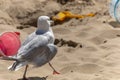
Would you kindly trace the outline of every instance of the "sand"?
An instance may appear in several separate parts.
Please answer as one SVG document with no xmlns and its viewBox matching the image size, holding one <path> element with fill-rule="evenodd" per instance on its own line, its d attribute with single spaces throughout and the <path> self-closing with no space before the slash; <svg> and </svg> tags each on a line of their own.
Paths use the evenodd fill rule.
<svg viewBox="0 0 120 80">
<path fill-rule="evenodd" d="M 37 1 L 31 0 L 27 1 L 23 0 L 10 0 L 8 1 L 0 0 L 1 4 L 0 9 L 0 31 L 1 33 L 5 31 L 17 31 L 21 32 L 21 40 L 23 41 L 27 35 L 28 35 L 36 29 L 36 21 L 38 16 L 45 15 L 52 16 L 50 15 L 55 15 L 54 13 L 58 11 L 62 11 L 66 9 L 67 9 L 72 12 L 78 14 L 86 14 L 91 12 L 97 14 L 93 17 L 89 17 L 84 19 L 77 20 L 79 19 L 71 19 L 61 24 L 57 24 L 52 27 L 55 35 L 56 41 L 55 43 L 58 47 L 58 52 L 57 54 L 51 62 L 57 71 L 61 72 L 60 73 L 59 75 L 54 75 L 52 74 L 52 70 L 47 63 L 46 65 L 45 65 L 39 68 L 33 69 L 29 68 L 27 75 L 27 77 L 31 80 L 41 80 L 41 78 L 48 76 L 45 80 L 98 80 L 119 80 L 120 78 L 120 43 L 120 24 L 115 21 L 109 14 L 108 9 L 109 11 L 109 2 L 111 1 L 105 0 L 91 0 L 87 2 L 87 0 L 73 0 L 73 2 L 68 2 L 67 4 L 63 5 L 52 0 L 35 0 Z M 0 64 L 0 80 L 17 80 L 22 78 L 23 70 L 24 72 L 24 67 L 16 72 L 12 72 L 8 70 L 7 69 L 8 66 L 14 62 L 6 61 L 1 61 Z M 23 27 L 23 29 L 17 29 L 17 27 Z"/>
</svg>

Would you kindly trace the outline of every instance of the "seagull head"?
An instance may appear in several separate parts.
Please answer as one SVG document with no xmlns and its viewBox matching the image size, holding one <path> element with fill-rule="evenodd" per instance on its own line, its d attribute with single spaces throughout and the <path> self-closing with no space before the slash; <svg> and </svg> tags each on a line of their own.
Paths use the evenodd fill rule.
<svg viewBox="0 0 120 80">
<path fill-rule="evenodd" d="M 48 31 L 49 31 L 49 30 L 51 23 L 52 22 L 54 21 L 51 21 L 49 17 L 47 16 L 41 16 L 38 18 L 37 27 L 37 31 L 40 33 L 44 33 Z"/>
</svg>

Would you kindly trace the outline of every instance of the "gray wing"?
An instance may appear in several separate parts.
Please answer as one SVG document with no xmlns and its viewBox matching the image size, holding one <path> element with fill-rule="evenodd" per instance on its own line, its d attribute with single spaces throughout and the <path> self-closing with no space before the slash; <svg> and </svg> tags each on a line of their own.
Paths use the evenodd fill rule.
<svg viewBox="0 0 120 80">
<path fill-rule="evenodd" d="M 38 55 L 33 61 L 33 63 L 35 67 L 39 67 L 47 63 L 51 60 L 53 59 L 57 52 L 57 47 L 53 44 L 48 44 L 45 49 L 42 53 L 44 54 L 42 55 Z"/>
<path fill-rule="evenodd" d="M 35 32 L 34 32 L 30 34 L 25 40 L 22 44 L 23 45 L 25 45 L 33 39 L 35 38 L 33 37 L 37 37 L 36 36 Z"/>
<path fill-rule="evenodd" d="M 49 61 L 52 60 L 55 55 L 56 55 L 57 51 L 57 46 L 56 46 L 53 44 L 48 44 L 49 53 L 48 51 L 47 55 L 48 57 L 47 58 Z"/>
<path fill-rule="evenodd" d="M 26 60 L 30 60 L 34 58 L 39 54 L 40 55 L 42 55 L 42 53 L 45 49 L 47 44 L 48 44 L 48 38 L 44 36 L 40 36 L 40 35 L 36 37 L 30 41 L 25 45 L 22 46 L 19 50 L 17 55 L 17 59 L 23 60 L 21 59 Z"/>
</svg>

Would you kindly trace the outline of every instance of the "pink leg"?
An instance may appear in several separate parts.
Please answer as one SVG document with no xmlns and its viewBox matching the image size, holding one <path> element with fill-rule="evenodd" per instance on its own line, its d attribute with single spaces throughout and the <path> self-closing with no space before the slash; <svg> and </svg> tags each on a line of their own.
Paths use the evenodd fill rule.
<svg viewBox="0 0 120 80">
<path fill-rule="evenodd" d="M 51 67 L 53 70 L 53 74 L 59 74 L 61 73 L 57 72 L 51 64 L 49 61 L 50 68 Z"/>
</svg>

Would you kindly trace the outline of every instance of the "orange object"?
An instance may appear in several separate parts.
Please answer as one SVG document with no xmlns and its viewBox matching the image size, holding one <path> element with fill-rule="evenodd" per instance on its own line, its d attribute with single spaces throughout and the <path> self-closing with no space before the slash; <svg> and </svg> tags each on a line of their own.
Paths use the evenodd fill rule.
<svg viewBox="0 0 120 80">
<path fill-rule="evenodd" d="M 58 21 L 63 21 L 66 17 L 66 15 L 62 12 L 59 13 L 51 19 L 55 20 L 53 21 L 60 20 Z"/>
<path fill-rule="evenodd" d="M 6 32 L 0 35 L 0 54 L 1 52 L 0 57 L 2 54 L 2 56 L 6 55 L 4 56 L 12 56 L 16 54 L 21 44 L 19 37 L 20 33 L 18 32 Z"/>
<path fill-rule="evenodd" d="M 92 17 L 96 15 L 92 13 L 85 15 L 74 14 L 68 11 L 62 11 L 64 12 L 59 12 L 57 15 L 52 17 L 52 18 L 54 21 L 58 21 L 62 22 L 63 21 L 67 18 L 79 18 L 77 19 L 88 17 Z"/>
</svg>

